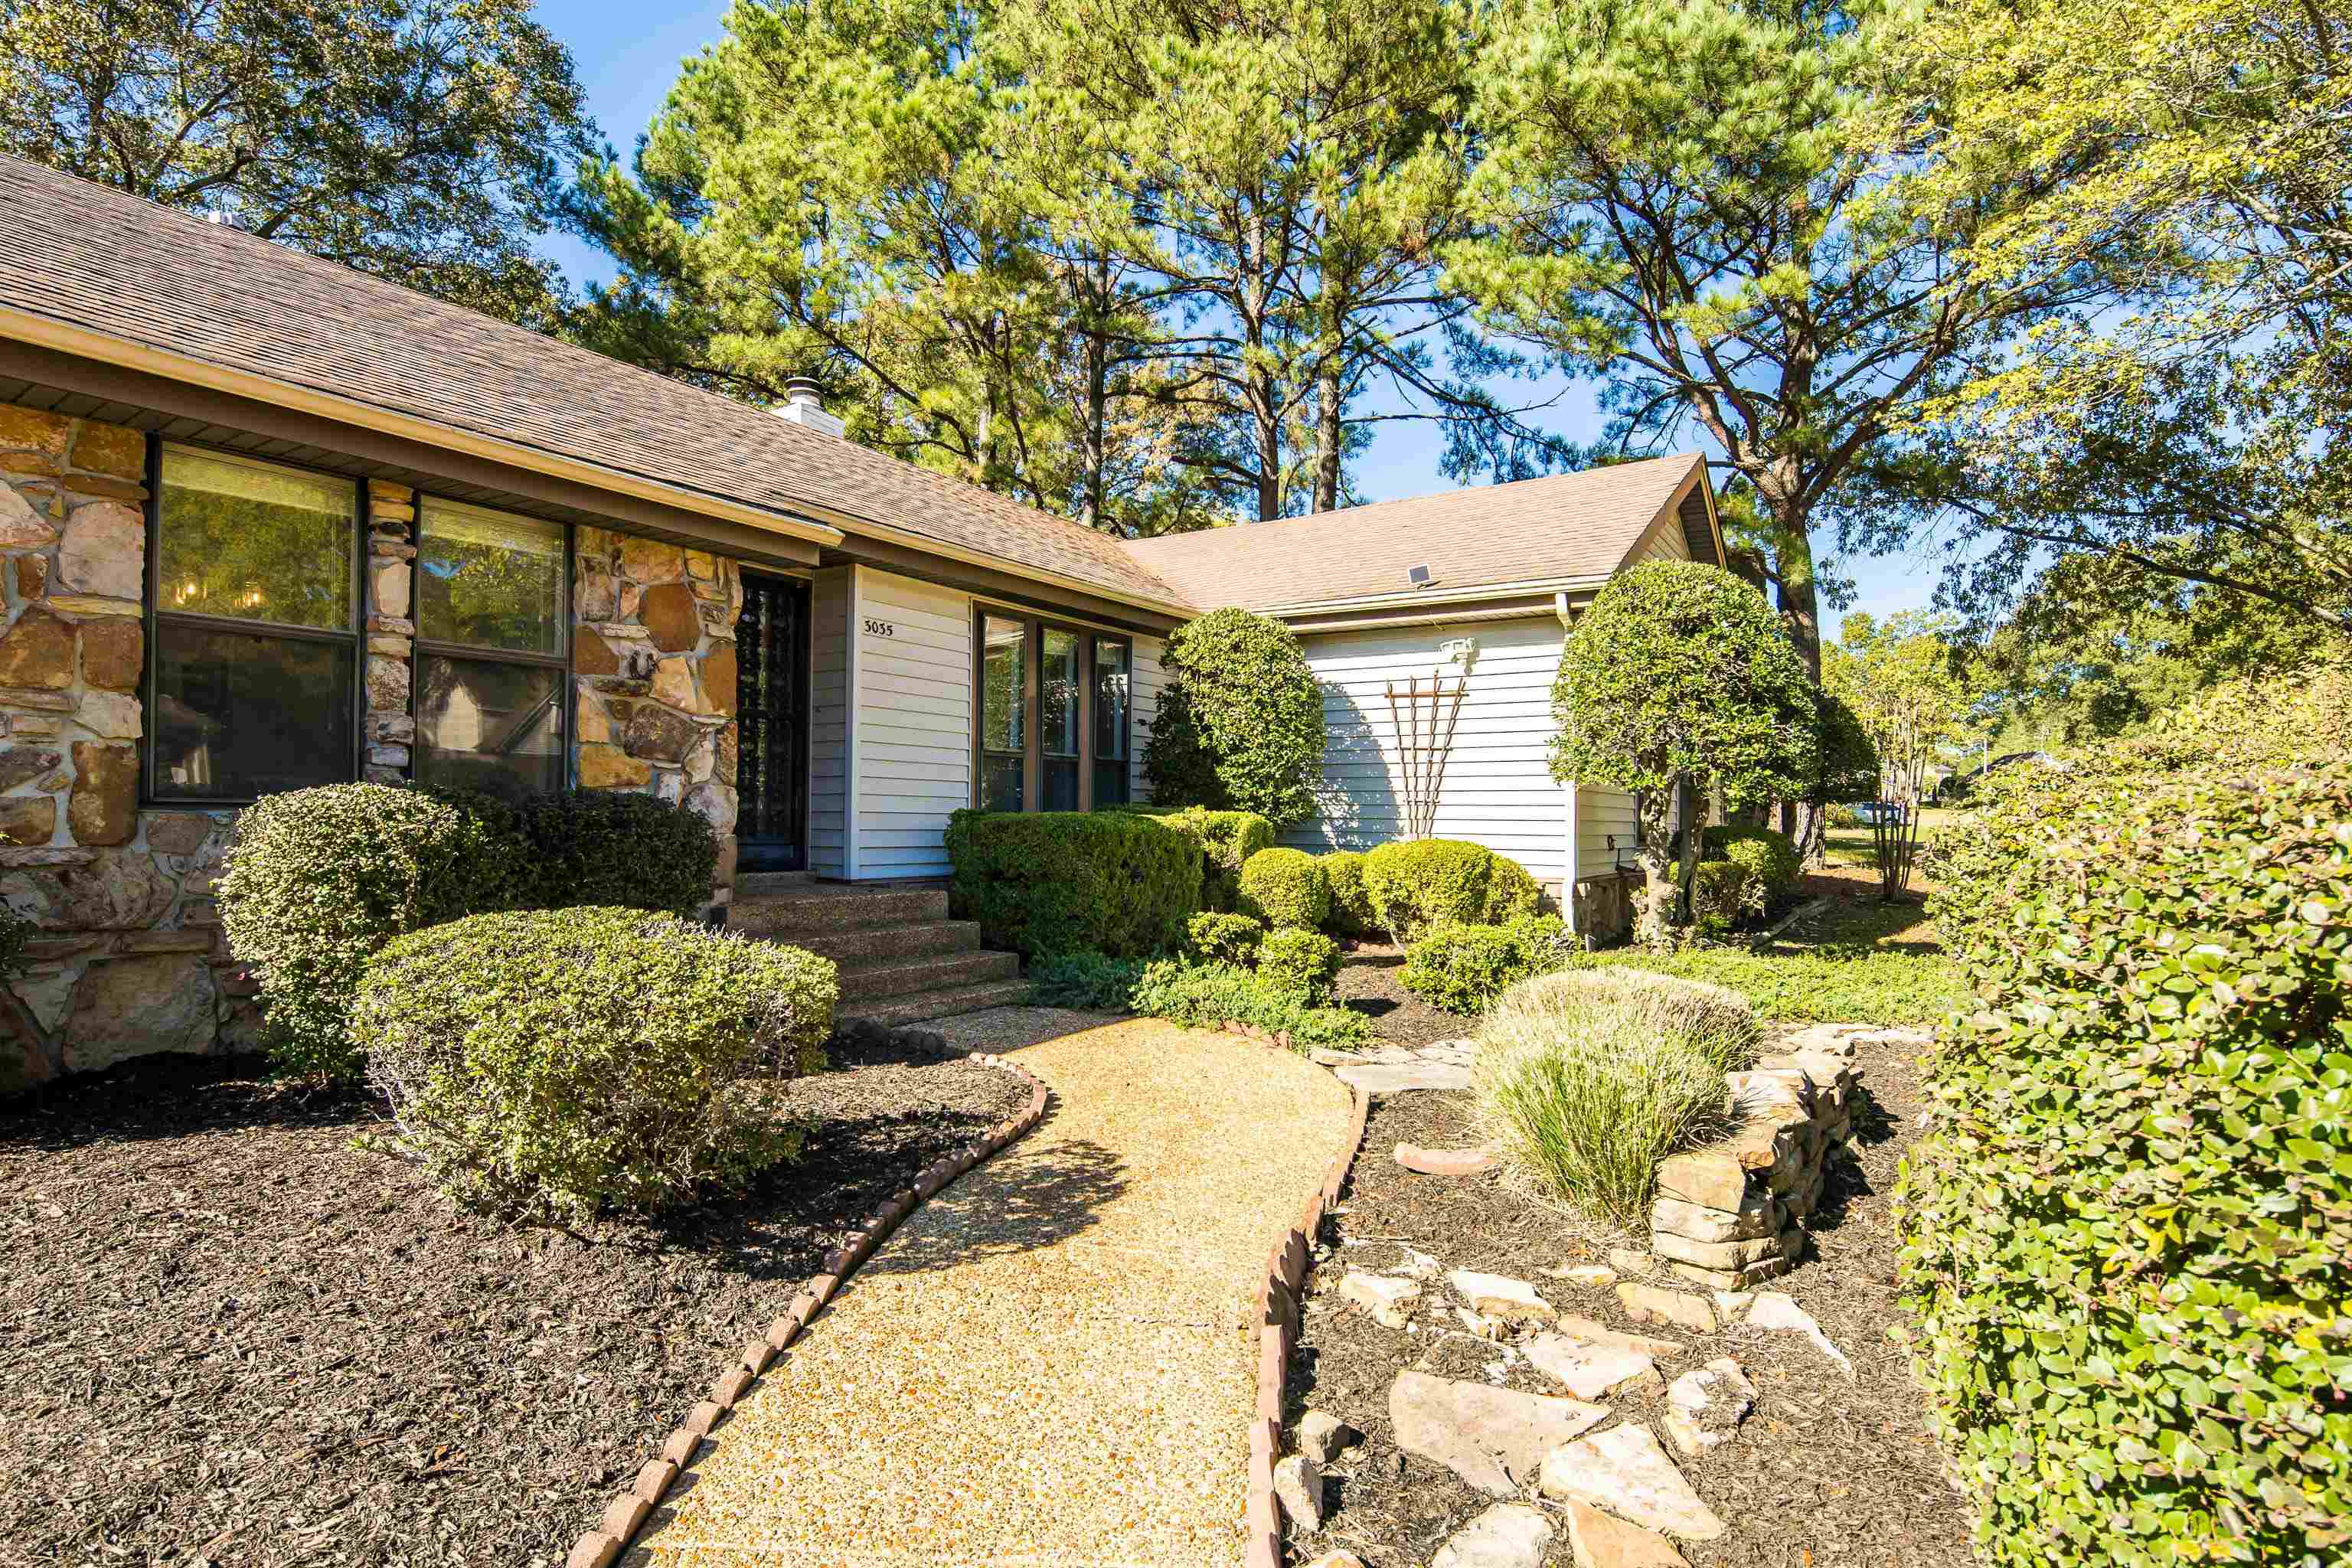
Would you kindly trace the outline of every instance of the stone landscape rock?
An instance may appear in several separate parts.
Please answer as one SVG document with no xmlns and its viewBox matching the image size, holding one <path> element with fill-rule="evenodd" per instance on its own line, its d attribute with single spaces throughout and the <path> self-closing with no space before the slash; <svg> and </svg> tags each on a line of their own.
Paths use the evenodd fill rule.
<svg viewBox="0 0 2352 1568">
<path fill-rule="evenodd" d="M 1596 1344 L 1633 1349 L 1657 1357 L 1669 1357 L 1679 1354 L 1686 1347 L 1678 1342 L 1643 1336 L 1612 1329 L 1593 1320 L 1574 1314 L 1561 1314 L 1557 1325 L 1558 1331 L 1565 1336 Z"/>
<path fill-rule="evenodd" d="M 1319 1466 L 1310 1457 L 1301 1454 L 1281 1458 L 1274 1467 L 1275 1493 L 1286 1516 L 1300 1528 L 1310 1531 L 1321 1529 L 1323 1515 L 1324 1484 Z"/>
<path fill-rule="evenodd" d="M 1702 1333 L 1713 1331 L 1717 1325 L 1711 1302 L 1706 1298 L 1686 1292 L 1633 1282 L 1623 1282 L 1615 1287 L 1622 1307 L 1637 1322 L 1664 1321 Z"/>
<path fill-rule="evenodd" d="M 1611 1248 L 1606 1256 L 1610 1267 L 1621 1274 L 1640 1276 L 1649 1274 L 1656 1266 L 1656 1261 L 1645 1249 L 1622 1248 Z"/>
<path fill-rule="evenodd" d="M 114 959 L 92 964 L 74 995 L 73 1010 L 65 1026 L 64 1066 L 70 1071 L 91 1071 L 131 1057 L 164 1052 L 203 1053 L 211 1049 L 215 1036 L 215 1004 L 208 966 L 195 955 L 163 954 Z"/>
<path fill-rule="evenodd" d="M 1463 1176 L 1483 1173 L 1495 1167 L 1498 1159 L 1491 1150 L 1481 1148 L 1445 1150 L 1424 1149 L 1410 1143 L 1401 1142 L 1395 1146 L 1393 1158 L 1400 1166 L 1419 1173 L 1446 1176 Z"/>
<path fill-rule="evenodd" d="M 1554 1332 L 1538 1335 L 1520 1348 L 1529 1363 L 1580 1400 L 1595 1400 L 1643 1379 L 1655 1377 L 1654 1357 L 1645 1352 L 1619 1346 L 1597 1344 Z"/>
<path fill-rule="evenodd" d="M 1298 1446 L 1302 1451 L 1319 1464 L 1328 1464 L 1342 1450 L 1361 1440 L 1361 1434 L 1328 1413 L 1309 1410 L 1301 1419 L 1298 1429 Z"/>
<path fill-rule="evenodd" d="M 1430 1568 L 1540 1568 L 1556 1532 L 1549 1518 L 1538 1509 L 1516 1502 L 1492 1505 L 1447 1540 L 1432 1561 Z"/>
<path fill-rule="evenodd" d="M 1587 1288 L 1605 1288 L 1617 1282 L 1619 1276 L 1616 1270 L 1604 1265 L 1580 1264 L 1542 1270 L 1545 1274 Z"/>
<path fill-rule="evenodd" d="M 1391 1065 L 1376 1063 L 1344 1067 L 1336 1069 L 1336 1075 L 1344 1082 L 1369 1094 L 1401 1092 L 1413 1090 L 1459 1090 L 1472 1088 L 1472 1075 L 1468 1066 L 1429 1061 Z"/>
<path fill-rule="evenodd" d="M 1468 1301 L 1475 1311 L 1513 1326 L 1554 1322 L 1559 1313 L 1524 1280 L 1456 1268 L 1448 1279 L 1454 1289 Z"/>
<path fill-rule="evenodd" d="M 1664 1535 L 1612 1517 L 1585 1503 L 1571 1500 L 1565 1507 L 1574 1568 L 1689 1568 L 1688 1563 Z"/>
<path fill-rule="evenodd" d="M 1678 1377 L 1669 1388 L 1663 1425 L 1676 1448 L 1685 1457 L 1695 1458 L 1729 1439 L 1754 1405 L 1756 1390 L 1734 1359 L 1722 1356 Z"/>
<path fill-rule="evenodd" d="M 1450 1380 L 1418 1372 L 1405 1372 L 1391 1385 L 1388 1408 L 1399 1448 L 1437 1462 L 1488 1495 L 1509 1500 L 1545 1464 L 1545 1457 L 1609 1416 L 1605 1408 L 1571 1400 Z"/>
<path fill-rule="evenodd" d="M 1360 1558 L 1344 1550 L 1334 1550 L 1314 1560 L 1305 1568 L 1366 1568 Z"/>
<path fill-rule="evenodd" d="M 1746 1327 L 1792 1331 L 1803 1334 L 1851 1380 L 1855 1375 L 1851 1362 L 1821 1330 L 1817 1321 L 1783 1291 L 1757 1292 L 1744 1320 Z"/>
<path fill-rule="evenodd" d="M 1738 1209 L 1728 1211 L 1708 1208 L 1662 1195 L 1654 1202 L 1651 1221 L 1654 1230 L 1700 1242 L 1728 1242 L 1777 1237 L 1781 1226 L 1780 1205 L 1769 1192 L 1745 1195 Z"/>
<path fill-rule="evenodd" d="M 1422 1287 L 1411 1279 L 1352 1271 L 1344 1277 L 1338 1290 L 1342 1300 L 1358 1307 L 1386 1327 L 1402 1330 L 1410 1321 L 1412 1303 L 1421 1296 Z"/>
<path fill-rule="evenodd" d="M 1539 1487 L 1547 1497 L 1581 1501 L 1643 1526 L 1695 1541 L 1711 1541 L 1724 1534 L 1727 1527 L 1698 1496 L 1645 1426 L 1624 1425 L 1557 1447 L 1546 1456 L 1540 1466 Z"/>
<path fill-rule="evenodd" d="M 1711 1295 L 1723 1325 L 1727 1327 L 1738 1323 L 1754 1299 L 1754 1292 L 1716 1290 Z"/>
<path fill-rule="evenodd" d="M 1500 1342 L 1507 1337 L 1508 1326 L 1498 1319 L 1487 1316 L 1467 1308 L 1456 1306 L 1453 1310 L 1465 1331 L 1475 1337 L 1491 1342 Z"/>
</svg>

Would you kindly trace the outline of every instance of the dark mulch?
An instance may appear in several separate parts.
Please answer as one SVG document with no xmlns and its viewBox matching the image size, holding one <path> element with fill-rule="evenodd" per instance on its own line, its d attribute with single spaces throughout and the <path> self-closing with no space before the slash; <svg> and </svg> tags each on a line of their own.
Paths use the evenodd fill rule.
<svg viewBox="0 0 2352 1568">
<path fill-rule="evenodd" d="M 1334 986 L 1338 1002 L 1367 1016 L 1382 1043 L 1413 1047 L 1465 1037 L 1474 1031 L 1475 1022 L 1437 1008 L 1405 990 L 1396 980 L 1407 959 L 1402 948 L 1366 942 L 1354 943 L 1344 955 Z"/>
<path fill-rule="evenodd" d="M 1737 1358 L 1759 1391 L 1759 1404 L 1736 1439 L 1682 1467 L 1700 1493 L 1733 1528 L 1722 1540 L 1683 1548 L 1694 1568 L 1966 1567 L 1969 1515 L 1925 1425 L 1923 1402 L 1887 1330 L 1904 1320 L 1894 1293 L 1895 1243 L 1887 1194 L 1920 1104 L 1916 1068 L 1896 1050 L 1866 1050 L 1863 1064 L 1868 1096 L 1858 1113 L 1861 1163 L 1836 1161 L 1816 1233 L 1818 1256 L 1780 1282 L 1855 1364 L 1851 1384 L 1800 1336 L 1733 1329 L 1708 1336 L 1663 1330 L 1690 1349 L 1660 1365 L 1667 1379 L 1725 1353 Z M 1435 1178 L 1406 1173 L 1391 1158 L 1397 1142 L 1454 1148 L 1475 1141 L 1466 1096 L 1416 1091 L 1378 1100 L 1350 1187 L 1320 1239 L 1333 1252 L 1315 1268 L 1303 1340 L 1293 1359 L 1290 1422 L 1310 1408 L 1329 1412 L 1368 1435 L 1362 1454 L 1326 1502 L 1337 1510 L 1300 1561 L 1333 1545 L 1355 1552 L 1371 1568 L 1416 1566 L 1491 1501 L 1436 1465 L 1398 1453 L 1386 1414 L 1389 1385 L 1409 1365 L 1461 1379 L 1486 1379 L 1497 1348 L 1467 1335 L 1392 1331 L 1339 1303 L 1337 1286 L 1349 1267 L 1386 1269 L 1405 1261 L 1394 1242 L 1433 1256 L 1442 1264 L 1528 1279 L 1556 1306 L 1631 1331 L 1612 1290 L 1580 1289 L 1537 1271 L 1600 1258 L 1601 1247 L 1546 1207 L 1511 1192 L 1499 1177 Z M 1664 1400 L 1655 1391 L 1604 1400 L 1623 1420 L 1656 1424 Z M 1507 1386 L 1552 1394 L 1564 1392 L 1520 1361 L 1500 1379 Z M 1549 1563 L 1570 1563 L 1564 1526 Z"/>
<path fill-rule="evenodd" d="M 939 1154 L 965 1146 L 1024 1100 L 1024 1087 L 996 1068 L 866 1047 L 790 1091 L 787 1109 L 816 1121 L 803 1158 L 747 1194 L 646 1222 L 605 1221 L 583 1230 L 513 1226 L 456 1210 L 404 1162 L 352 1146 L 377 1113 L 358 1096 L 314 1094 L 243 1074 L 239 1066 L 158 1058 L 0 1110 L 0 1563 L 437 1564 L 555 1563 L 747 1341 L 759 1336 L 846 1230 Z"/>
</svg>

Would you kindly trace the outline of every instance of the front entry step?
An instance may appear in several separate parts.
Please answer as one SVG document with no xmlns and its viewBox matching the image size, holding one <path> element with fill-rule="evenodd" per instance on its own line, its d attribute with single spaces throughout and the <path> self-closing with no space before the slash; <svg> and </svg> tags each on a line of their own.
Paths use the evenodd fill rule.
<svg viewBox="0 0 2352 1568">
<path fill-rule="evenodd" d="M 1020 961 L 1015 953 L 976 951 L 845 964 L 840 968 L 841 1012 L 857 1016 L 855 1004 L 887 1001 L 910 993 L 961 988 L 1018 978 Z"/>
<path fill-rule="evenodd" d="M 1025 1001 L 1030 988 L 1025 980 L 1012 980 L 969 987 L 909 994 L 880 1004 L 852 1005 L 845 1000 L 840 1016 L 856 1017 L 891 1027 L 995 1007 L 1020 1005 Z"/>
<path fill-rule="evenodd" d="M 840 991 L 837 1017 L 893 1025 L 1022 1001 L 1026 993 L 1016 954 L 982 950 L 978 923 L 949 919 L 948 889 L 939 885 L 865 886 L 812 881 L 794 873 L 739 877 L 727 923 L 745 935 L 803 949 L 838 964 Z"/>
</svg>

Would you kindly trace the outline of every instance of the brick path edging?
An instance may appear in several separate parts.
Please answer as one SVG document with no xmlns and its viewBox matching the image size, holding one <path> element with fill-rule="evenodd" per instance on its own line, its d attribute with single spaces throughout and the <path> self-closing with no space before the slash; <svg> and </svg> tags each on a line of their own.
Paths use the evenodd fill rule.
<svg viewBox="0 0 2352 1568">
<path fill-rule="evenodd" d="M 1030 1084 L 1030 1099 L 1024 1111 L 992 1125 L 986 1135 L 957 1154 L 940 1156 L 873 1213 L 846 1245 L 824 1255 L 822 1271 L 811 1279 L 784 1315 L 773 1321 L 764 1338 L 751 1342 L 664 1443 L 658 1457 L 646 1462 L 631 1486 L 609 1502 L 597 1527 L 585 1533 L 570 1551 L 563 1568 L 609 1568 L 639 1531 L 719 1421 L 748 1394 L 761 1375 L 784 1353 L 858 1267 L 923 1203 L 1034 1128 L 1042 1119 L 1050 1100 L 1047 1087 L 1024 1068 L 999 1056 L 974 1051 L 968 1059 L 1013 1074 Z"/>
<path fill-rule="evenodd" d="M 1280 1435 L 1286 1398 L 1287 1363 L 1298 1330 L 1311 1247 L 1328 1207 L 1337 1202 L 1362 1145 L 1371 1105 L 1370 1095 L 1351 1086 L 1352 1110 L 1347 1141 L 1332 1160 L 1320 1188 L 1307 1201 L 1298 1219 L 1274 1247 L 1257 1298 L 1257 1401 L 1249 1434 L 1245 1520 L 1245 1568 L 1282 1568 L 1285 1557 L 1281 1513 L 1274 1490 L 1274 1467 L 1280 1449 Z"/>
</svg>

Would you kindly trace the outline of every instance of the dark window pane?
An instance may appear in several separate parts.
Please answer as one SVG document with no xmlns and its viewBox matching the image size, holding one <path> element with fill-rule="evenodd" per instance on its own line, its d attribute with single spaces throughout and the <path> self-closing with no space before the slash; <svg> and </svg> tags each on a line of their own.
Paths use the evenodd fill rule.
<svg viewBox="0 0 2352 1568">
<path fill-rule="evenodd" d="M 355 489 L 351 481 L 175 447 L 164 450 L 159 515 L 158 608 L 340 630 L 352 627 Z"/>
<path fill-rule="evenodd" d="M 985 810 L 1016 812 L 1023 809 L 1023 779 L 1024 760 L 1021 755 L 987 752 L 982 758 L 982 786 L 980 805 Z"/>
<path fill-rule="evenodd" d="M 249 798 L 284 790 L 350 781 L 353 771 L 353 650 L 348 646 L 191 627 L 165 622 L 156 626 L 156 693 L 154 767 L 150 788 L 154 798 Z"/>
<path fill-rule="evenodd" d="M 1129 782 L 1127 763 L 1122 760 L 1098 760 L 1094 765 L 1093 805 L 1097 807 L 1124 805 L 1129 802 Z"/>
<path fill-rule="evenodd" d="M 1129 647 L 1124 641 L 1097 637 L 1094 647 L 1094 755 L 1098 759 L 1126 759 L 1127 752 L 1129 688 Z"/>
<path fill-rule="evenodd" d="M 422 782 L 446 786 L 477 789 L 507 798 L 562 789 L 565 779 L 560 707 L 562 672 L 545 668 L 427 656 L 419 660 L 420 683 L 417 701 L 418 776 Z"/>
<path fill-rule="evenodd" d="M 419 635 L 428 638 L 501 649 L 554 655 L 563 652 L 565 531 L 558 524 L 426 499 L 423 505 L 415 579 Z"/>
<path fill-rule="evenodd" d="M 1049 759 L 1043 765 L 1043 809 L 1048 811 L 1076 811 L 1079 805 L 1078 794 L 1079 764 L 1076 759 Z"/>
<path fill-rule="evenodd" d="M 1049 629 L 1044 633 L 1041 715 L 1041 750 L 1050 755 L 1074 756 L 1079 752 L 1079 639 L 1076 633 Z M 1049 805 L 1047 809 L 1062 809 Z"/>
<path fill-rule="evenodd" d="M 982 743 L 985 749 L 1016 753 L 1025 750 L 1025 710 L 1027 663 L 1027 623 L 989 616 L 983 619 L 983 685 Z"/>
</svg>

